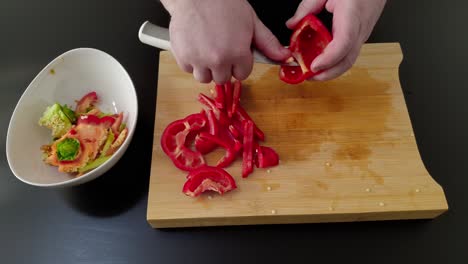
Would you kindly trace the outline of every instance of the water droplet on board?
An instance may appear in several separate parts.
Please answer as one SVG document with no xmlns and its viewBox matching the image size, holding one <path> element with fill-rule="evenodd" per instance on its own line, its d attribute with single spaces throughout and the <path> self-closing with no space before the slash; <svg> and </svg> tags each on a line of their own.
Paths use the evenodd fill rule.
<svg viewBox="0 0 468 264">
<path fill-rule="evenodd" d="M 366 191 L 367 192 L 371 192 L 372 190 L 370 188 L 366 188 L 365 192 Z"/>
<path fill-rule="evenodd" d="M 380 202 L 379 205 L 380 206 L 382 207 L 386 205 L 385 204 L 384 202 Z"/>
<path fill-rule="evenodd" d="M 271 185 L 270 187 L 269 185 L 267 188 L 268 191 L 271 191 L 272 189 Z"/>
<path fill-rule="evenodd" d="M 275 215 L 277 212 L 277 211 L 273 209 L 271 212 L 271 214 Z"/>
</svg>

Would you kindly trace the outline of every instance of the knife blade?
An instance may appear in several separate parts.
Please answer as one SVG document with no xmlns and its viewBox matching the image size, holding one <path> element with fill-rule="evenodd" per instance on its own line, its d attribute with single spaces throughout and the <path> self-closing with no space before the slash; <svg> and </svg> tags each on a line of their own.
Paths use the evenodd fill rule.
<svg viewBox="0 0 468 264">
<path fill-rule="evenodd" d="M 142 24 L 139 31 L 138 36 L 141 42 L 151 46 L 170 51 L 171 49 L 169 30 L 166 28 L 155 25 L 148 21 L 147 21 Z M 295 61 L 287 63 L 279 61 L 275 61 L 270 59 L 264 55 L 259 51 L 253 47 L 252 54 L 253 52 L 254 61 L 258 63 L 280 65 L 299 66 Z"/>
</svg>

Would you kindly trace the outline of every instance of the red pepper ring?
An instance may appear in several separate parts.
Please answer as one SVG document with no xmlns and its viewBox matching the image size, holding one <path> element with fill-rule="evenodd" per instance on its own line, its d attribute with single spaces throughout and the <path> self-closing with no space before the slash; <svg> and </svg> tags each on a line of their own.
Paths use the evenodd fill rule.
<svg viewBox="0 0 468 264">
<path fill-rule="evenodd" d="M 229 166 L 236 158 L 237 154 L 240 150 L 242 148 L 242 144 L 237 140 L 234 140 L 234 144 L 232 145 L 231 145 L 225 141 L 216 136 L 211 135 L 205 132 L 200 132 L 199 136 L 202 140 L 206 140 L 212 142 L 226 150 L 226 153 L 224 157 L 219 160 L 216 166 L 217 167 L 223 168 Z"/>
<path fill-rule="evenodd" d="M 191 171 L 188 175 L 186 182 L 183 187 L 183 193 L 189 196 L 193 197 L 197 197 L 202 193 L 206 191 L 215 191 L 221 195 L 229 191 L 233 190 L 237 188 L 235 181 L 231 175 L 224 170 L 220 168 L 207 166 L 204 166 Z"/>
<path fill-rule="evenodd" d="M 186 146 L 187 138 L 190 132 L 201 130 L 207 123 L 206 118 L 204 114 L 192 114 L 183 119 L 174 121 L 167 126 L 162 135 L 161 140 L 161 145 L 163 150 L 169 158 L 170 157 L 176 167 L 182 170 L 189 171 L 201 166 L 205 165 L 205 161 L 201 153 L 192 150 Z"/>
<path fill-rule="evenodd" d="M 313 72 L 310 68 L 311 64 L 316 57 L 321 54 L 327 45 L 332 41 L 332 37 L 329 31 L 317 17 L 311 14 L 303 18 L 294 31 L 291 37 L 289 49 L 291 50 L 293 58 L 300 66 L 282 66 L 279 73 L 280 79 L 289 84 L 296 84 L 312 77 L 321 72 Z"/>
</svg>

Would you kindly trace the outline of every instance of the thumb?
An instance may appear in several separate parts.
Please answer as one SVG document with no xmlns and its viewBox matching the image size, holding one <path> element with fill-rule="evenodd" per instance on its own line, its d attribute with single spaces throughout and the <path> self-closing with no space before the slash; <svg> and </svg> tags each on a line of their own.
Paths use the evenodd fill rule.
<svg viewBox="0 0 468 264">
<path fill-rule="evenodd" d="M 286 26 L 291 29 L 295 28 L 298 23 L 307 15 L 310 14 L 317 14 L 322 11 L 327 1 L 325 0 L 302 0 L 302 1 L 299 5 L 293 17 L 289 19 L 286 23 Z"/>
<path fill-rule="evenodd" d="M 263 53 L 264 55 L 273 60 L 280 61 L 284 60 L 290 57 L 291 55 L 289 50 L 280 44 L 278 40 L 268 28 L 255 16 L 255 27 L 254 31 L 253 42 L 257 49 Z"/>
</svg>

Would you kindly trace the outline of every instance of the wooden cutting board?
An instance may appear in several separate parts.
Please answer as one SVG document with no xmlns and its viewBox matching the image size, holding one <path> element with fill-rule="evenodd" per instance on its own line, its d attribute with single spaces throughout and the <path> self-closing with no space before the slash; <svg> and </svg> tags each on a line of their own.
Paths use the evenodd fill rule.
<svg viewBox="0 0 468 264">
<path fill-rule="evenodd" d="M 268 170 L 258 169 L 247 179 L 241 179 L 241 161 L 226 169 L 232 174 L 238 185 L 238 189 L 222 196 L 215 194 L 204 194 L 198 198 L 187 197 L 181 191 L 187 174 L 175 168 L 160 148 L 160 137 L 166 125 L 172 121 L 200 111 L 202 106 L 196 100 L 198 92 L 209 94 L 213 85 L 202 85 L 196 82 L 191 75 L 181 72 L 170 52 L 160 53 L 159 77 L 151 174 L 148 202 L 147 220 L 154 228 L 228 225 L 304 223 L 433 218 L 448 210 L 443 190 L 430 176 L 421 161 L 399 80 L 398 67 L 402 60 L 402 53 L 398 43 L 382 44 L 365 44 L 354 67 L 340 78 L 326 82 L 307 82 L 300 85 L 287 85 L 278 79 L 278 66 L 256 64 L 250 78 L 245 81 L 241 102 L 266 135 L 266 145 L 274 147 L 280 155 L 280 166 Z"/>
</svg>

